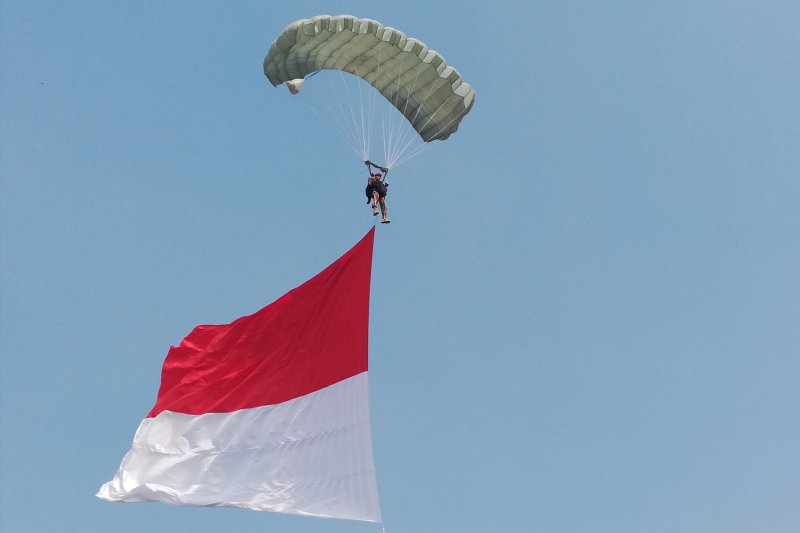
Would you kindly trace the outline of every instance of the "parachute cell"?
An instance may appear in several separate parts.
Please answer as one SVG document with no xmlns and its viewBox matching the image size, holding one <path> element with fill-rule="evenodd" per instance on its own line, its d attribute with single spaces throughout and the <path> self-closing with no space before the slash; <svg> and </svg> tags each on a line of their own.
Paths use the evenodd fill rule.
<svg viewBox="0 0 800 533">
<path fill-rule="evenodd" d="M 358 76 L 376 89 L 396 108 L 401 112 L 424 141 L 444 140 L 456 131 L 462 118 L 471 110 L 476 95 L 471 86 L 463 81 L 461 75 L 446 63 L 443 57 L 420 41 L 370 19 L 361 19 L 347 15 L 333 16 L 323 15 L 293 22 L 285 28 L 273 43 L 264 61 L 264 72 L 274 87 L 286 82 L 294 94 L 299 90 L 298 80 L 320 70 L 338 70 Z"/>
</svg>

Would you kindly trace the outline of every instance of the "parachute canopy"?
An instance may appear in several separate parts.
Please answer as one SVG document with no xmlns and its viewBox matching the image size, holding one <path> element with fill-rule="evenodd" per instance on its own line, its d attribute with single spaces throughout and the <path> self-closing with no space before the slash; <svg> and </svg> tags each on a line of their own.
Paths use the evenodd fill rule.
<svg viewBox="0 0 800 533">
<path fill-rule="evenodd" d="M 274 41 L 264 61 L 264 73 L 275 87 L 285 82 L 295 95 L 299 90 L 299 81 L 320 70 L 337 70 L 352 74 L 364 80 L 376 89 L 396 108 L 401 112 L 424 141 L 445 140 L 457 129 L 461 120 L 471 109 L 475 98 L 474 90 L 453 67 L 447 65 L 443 57 L 420 41 L 370 19 L 361 19 L 347 15 L 332 16 L 322 15 L 307 19 L 302 19 L 289 24 Z"/>
</svg>

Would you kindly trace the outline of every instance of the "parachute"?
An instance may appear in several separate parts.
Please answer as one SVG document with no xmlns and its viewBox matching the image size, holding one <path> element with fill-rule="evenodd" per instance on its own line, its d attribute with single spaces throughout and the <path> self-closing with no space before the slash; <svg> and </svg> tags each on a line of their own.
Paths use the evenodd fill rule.
<svg viewBox="0 0 800 533">
<path fill-rule="evenodd" d="M 472 87 L 464 81 L 458 71 L 447 64 L 443 57 L 420 41 L 406 36 L 403 32 L 370 19 L 362 19 L 347 15 L 332 16 L 322 15 L 292 22 L 277 37 L 264 60 L 264 73 L 274 86 L 286 83 L 292 94 L 297 94 L 304 81 L 320 70 L 335 70 L 357 76 L 379 91 L 405 118 L 424 141 L 445 140 L 457 130 L 462 119 L 474 105 L 475 93 Z"/>
</svg>

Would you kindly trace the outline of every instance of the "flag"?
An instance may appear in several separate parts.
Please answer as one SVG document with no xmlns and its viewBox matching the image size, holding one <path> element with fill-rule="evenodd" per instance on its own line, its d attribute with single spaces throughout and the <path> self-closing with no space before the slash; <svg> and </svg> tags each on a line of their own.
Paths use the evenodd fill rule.
<svg viewBox="0 0 800 533">
<path fill-rule="evenodd" d="M 381 522 L 372 450 L 368 395 L 368 325 L 370 280 L 374 233 L 373 227 L 360 242 L 319 274 L 257 312 L 224 325 L 198 325 L 180 344 L 170 349 L 163 366 L 161 384 L 156 403 L 137 429 L 132 446 L 114 478 L 102 486 L 96 496 L 109 501 L 130 502 L 154 501 L 184 506 L 228 506 L 293 514 Z"/>
</svg>

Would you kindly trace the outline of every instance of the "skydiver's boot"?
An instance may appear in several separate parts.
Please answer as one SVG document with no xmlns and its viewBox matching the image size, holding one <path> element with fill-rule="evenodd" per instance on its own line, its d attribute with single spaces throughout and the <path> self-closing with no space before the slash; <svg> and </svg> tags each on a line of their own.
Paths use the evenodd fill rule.
<svg viewBox="0 0 800 533">
<path fill-rule="evenodd" d="M 382 216 L 381 224 L 386 224 L 390 223 L 390 220 L 388 218 L 388 213 L 384 212 Z"/>
<path fill-rule="evenodd" d="M 378 207 L 377 205 L 373 203 L 372 206 L 373 216 L 377 216 L 378 214 Z"/>
</svg>

